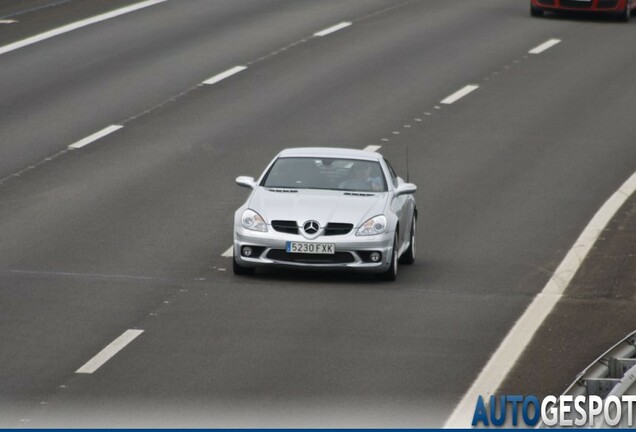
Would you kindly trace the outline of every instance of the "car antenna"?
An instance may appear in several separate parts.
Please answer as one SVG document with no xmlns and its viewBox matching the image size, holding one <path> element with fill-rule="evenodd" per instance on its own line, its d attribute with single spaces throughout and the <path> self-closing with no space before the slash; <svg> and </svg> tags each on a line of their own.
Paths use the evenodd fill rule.
<svg viewBox="0 0 636 432">
<path fill-rule="evenodd" d="M 406 179 L 407 183 L 410 182 L 409 167 L 409 155 L 408 144 L 406 144 Z"/>
</svg>

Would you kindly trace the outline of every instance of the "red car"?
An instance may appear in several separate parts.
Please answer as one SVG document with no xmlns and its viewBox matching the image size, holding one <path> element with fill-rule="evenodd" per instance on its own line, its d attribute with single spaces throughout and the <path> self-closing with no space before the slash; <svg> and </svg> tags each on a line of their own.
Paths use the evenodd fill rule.
<svg viewBox="0 0 636 432">
<path fill-rule="evenodd" d="M 531 15 L 535 17 L 542 16 L 545 11 L 555 11 L 553 12 L 566 11 L 575 12 L 580 11 L 609 13 L 613 14 L 620 20 L 625 22 L 629 21 L 633 7 L 636 3 L 631 0 L 530 0 L 530 7 Z"/>
</svg>

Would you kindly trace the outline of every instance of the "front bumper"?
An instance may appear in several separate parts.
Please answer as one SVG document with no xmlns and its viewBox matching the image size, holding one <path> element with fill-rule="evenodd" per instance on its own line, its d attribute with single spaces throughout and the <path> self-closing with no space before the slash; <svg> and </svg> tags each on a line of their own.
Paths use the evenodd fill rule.
<svg viewBox="0 0 636 432">
<path fill-rule="evenodd" d="M 296 234 L 288 234 L 275 231 L 270 227 L 268 232 L 264 233 L 247 230 L 240 226 L 234 226 L 234 258 L 237 264 L 243 267 L 282 267 L 321 270 L 353 270 L 362 272 L 379 273 L 386 271 L 390 266 L 394 232 L 387 232 L 374 236 L 356 236 L 354 231 L 346 235 L 328 236 L 321 236 L 312 240 L 307 240 L 304 236 Z M 291 241 L 315 243 L 334 243 L 336 254 L 319 256 L 300 254 L 290 254 L 285 251 L 287 241 Z M 242 256 L 241 252 L 243 246 L 251 246 L 255 252 L 251 257 Z M 369 256 L 370 252 L 381 252 L 381 259 L 377 262 L 370 262 Z"/>
</svg>

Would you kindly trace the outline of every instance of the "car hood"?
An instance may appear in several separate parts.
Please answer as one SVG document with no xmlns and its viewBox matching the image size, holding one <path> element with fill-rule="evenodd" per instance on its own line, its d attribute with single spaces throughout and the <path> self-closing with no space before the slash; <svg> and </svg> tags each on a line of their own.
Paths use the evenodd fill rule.
<svg viewBox="0 0 636 432">
<path fill-rule="evenodd" d="M 368 219 L 384 212 L 388 193 L 354 193 L 348 195 L 343 191 L 300 189 L 291 191 L 286 189 L 279 191 L 259 187 L 254 191 L 248 207 L 258 212 L 270 225 L 272 220 L 294 220 L 300 225 L 309 220 L 315 220 L 323 226 L 330 222 L 345 223 L 352 223 L 356 227 Z"/>
</svg>

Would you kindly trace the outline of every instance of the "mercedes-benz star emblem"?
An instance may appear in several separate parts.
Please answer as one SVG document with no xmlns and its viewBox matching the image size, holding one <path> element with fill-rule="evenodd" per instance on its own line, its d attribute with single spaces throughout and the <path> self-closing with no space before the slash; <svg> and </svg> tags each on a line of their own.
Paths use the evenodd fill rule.
<svg viewBox="0 0 636 432">
<path fill-rule="evenodd" d="M 320 226 L 318 222 L 313 220 L 312 220 L 305 222 L 303 225 L 303 230 L 308 234 L 315 234 L 319 231 Z"/>
</svg>

